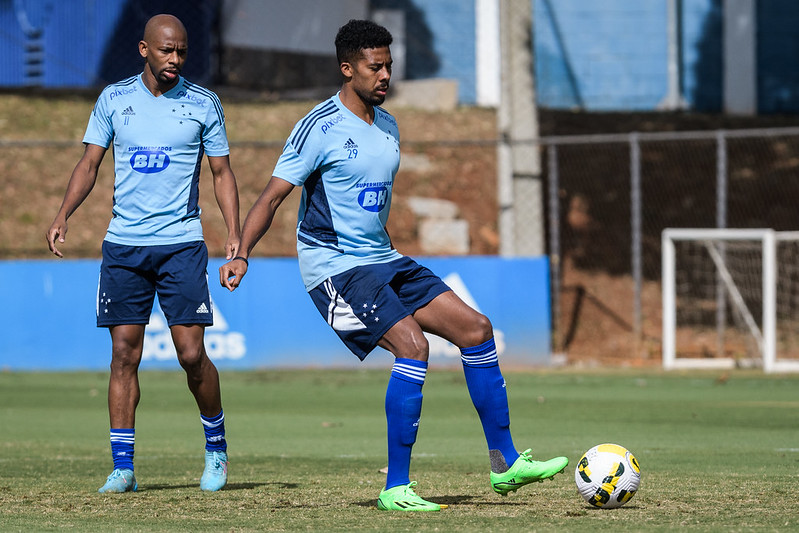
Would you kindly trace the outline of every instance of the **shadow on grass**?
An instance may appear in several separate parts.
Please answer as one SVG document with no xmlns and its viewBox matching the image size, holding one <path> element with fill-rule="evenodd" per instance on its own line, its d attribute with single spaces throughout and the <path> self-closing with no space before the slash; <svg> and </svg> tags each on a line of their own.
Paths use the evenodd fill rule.
<svg viewBox="0 0 799 533">
<path fill-rule="evenodd" d="M 242 490 L 248 490 L 266 486 L 274 486 L 280 489 L 295 489 L 300 486 L 295 483 L 273 482 L 249 482 L 247 483 L 229 483 L 222 489 L 223 491 Z M 174 484 L 161 484 L 159 485 L 151 485 L 139 486 L 138 492 L 168 490 L 187 489 L 198 488 L 198 484 L 184 484 L 180 485 Z"/>
<path fill-rule="evenodd" d="M 521 501 L 503 500 L 487 500 L 479 496 L 469 495 L 455 495 L 451 496 L 433 497 L 427 499 L 432 502 L 440 504 L 445 504 L 451 506 L 458 505 L 514 506 L 527 505 L 529 504 Z M 354 505 L 362 507 L 375 507 L 377 498 L 370 500 L 357 502 L 353 502 Z"/>
</svg>

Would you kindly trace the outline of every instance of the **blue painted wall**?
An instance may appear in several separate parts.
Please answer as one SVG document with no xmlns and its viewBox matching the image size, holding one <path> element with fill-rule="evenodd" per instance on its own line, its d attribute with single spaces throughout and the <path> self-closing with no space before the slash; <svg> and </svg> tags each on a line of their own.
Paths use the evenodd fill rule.
<svg viewBox="0 0 799 533">
<path fill-rule="evenodd" d="M 667 0 L 649 0 L 637 2 L 626 0 L 531 0 L 534 16 L 533 41 L 538 104 L 543 107 L 557 109 L 580 109 L 592 111 L 655 110 L 668 94 Z M 444 77 L 458 80 L 461 104 L 474 104 L 476 100 L 474 0 L 373 0 L 372 7 L 400 9 L 405 10 L 408 33 L 408 78 Z M 722 43 L 721 0 L 682 0 L 681 24 L 682 33 L 681 48 L 683 97 L 689 108 L 704 111 L 719 111 L 722 106 Z M 786 38 L 799 44 L 799 36 L 790 35 L 790 20 L 783 23 Z M 779 15 L 781 9 L 762 2 L 761 10 Z M 765 110 L 771 109 L 769 102 L 773 97 L 765 92 L 760 105 Z M 761 26 L 765 32 L 770 25 L 765 14 Z M 799 1 L 786 8 L 789 13 L 799 8 Z M 789 59 L 785 56 L 779 63 L 783 67 Z M 778 45 L 785 51 L 785 39 Z M 781 0 L 776 3 L 791 3 L 791 0 Z M 759 44 L 761 50 L 769 40 Z"/>
<path fill-rule="evenodd" d="M 47 87 L 81 87 L 94 85 L 99 82 L 98 74 L 104 51 L 122 11 L 120 3 L 99 1 L 79 2 L 44 0 L 20 0 L 0 3 L 0 41 L 2 48 L 0 55 L 0 84 L 7 86 L 20 86 L 35 84 Z M 41 76 L 26 78 L 26 70 L 37 70 L 34 63 L 37 55 L 41 57 Z M 40 52 L 26 50 L 36 46 L 40 47 Z M 136 40 L 129 45 L 136 46 Z"/>
<path fill-rule="evenodd" d="M 207 83 L 213 79 L 213 39 L 218 18 L 219 0 L 0 0 L 0 86 L 99 87 L 142 70 L 135 44 L 149 15 L 167 11 L 180 17 L 189 29 L 190 53 L 184 74 L 197 83 Z M 534 11 L 533 40 L 538 101 L 541 107 L 560 109 L 577 108 L 592 111 L 656 110 L 667 94 L 667 0 L 530 0 Z M 468 105 L 476 102 L 475 0 L 372 0 L 371 8 L 401 9 L 406 13 L 408 79 L 438 77 L 458 80 L 460 101 Z M 799 3 L 794 0 L 762 0 L 757 2 L 758 105 L 761 113 L 799 112 L 799 69 L 794 67 L 799 53 Z M 683 97 L 689 108 L 701 111 L 722 110 L 722 0 L 681 0 L 681 48 Z M 28 47 L 41 44 L 44 61 L 41 78 L 33 82 L 24 74 L 35 54 L 28 52 Z"/>
<path fill-rule="evenodd" d="M 252 259 L 248 275 L 240 288 L 231 293 L 218 284 L 216 274 L 223 260 L 213 258 L 208 265 L 216 324 L 206 330 L 206 346 L 210 357 L 220 368 L 251 369 L 266 367 L 347 366 L 363 365 L 344 346 L 319 314 L 302 286 L 296 258 L 280 259 Z M 96 289 L 99 267 L 98 260 L 0 261 L 0 279 L 18 281 L 7 283 L 0 312 L 0 370 L 106 370 L 110 362 L 110 337 L 106 329 L 95 327 Z M 501 259 L 494 257 L 470 257 L 466 258 L 426 258 L 421 261 L 443 278 L 460 297 L 489 316 L 493 322 L 500 360 L 515 366 L 547 365 L 550 357 L 550 312 L 548 258 Z M 143 368 L 179 369 L 164 315 L 156 308 L 145 331 Z M 459 350 L 439 338 L 431 338 L 431 364 L 460 365 Z M 369 366 L 390 366 L 394 360 L 389 353 L 378 348 L 362 363 Z"/>
<path fill-rule="evenodd" d="M 610 110 L 623 109 L 635 110 L 655 108 L 666 95 L 666 0 L 650 0 L 643 2 L 630 2 L 626 0 L 604 0 L 600 2 L 581 0 L 534 0 L 535 26 L 536 76 L 540 106 L 556 108 L 578 108 L 596 110 Z"/>
<path fill-rule="evenodd" d="M 174 14 L 182 20 L 188 31 L 190 51 L 183 75 L 198 83 L 206 83 L 212 78 L 212 40 L 218 14 L 219 0 L 4 0 L 0 2 L 0 86 L 10 87 L 33 86 L 65 88 L 76 87 L 101 87 L 141 71 L 143 63 L 137 48 L 146 21 L 154 14 L 163 13 Z M 41 76 L 28 76 L 25 72 L 32 69 L 41 71 Z M 30 62 L 38 57 L 41 69 Z M 32 51 L 35 46 L 41 51 Z"/>
<path fill-rule="evenodd" d="M 682 0 L 682 39 L 681 44 L 683 76 L 682 83 L 684 97 L 690 108 L 701 111 L 716 112 L 722 110 L 723 57 L 722 40 L 723 36 L 721 0 Z"/>
<path fill-rule="evenodd" d="M 794 113 L 799 111 L 799 48 L 799 3 L 794 0 L 760 0 L 757 5 L 758 29 L 758 47 L 757 51 L 758 73 L 758 100 L 760 113 Z"/>
<path fill-rule="evenodd" d="M 433 77 L 454 79 L 458 81 L 459 98 L 461 103 L 473 104 L 476 100 L 475 0 L 437 0 L 433 1 L 413 0 L 371 0 L 372 9 L 398 9 L 404 11 L 406 20 L 407 58 L 406 79 L 423 79 Z"/>
</svg>

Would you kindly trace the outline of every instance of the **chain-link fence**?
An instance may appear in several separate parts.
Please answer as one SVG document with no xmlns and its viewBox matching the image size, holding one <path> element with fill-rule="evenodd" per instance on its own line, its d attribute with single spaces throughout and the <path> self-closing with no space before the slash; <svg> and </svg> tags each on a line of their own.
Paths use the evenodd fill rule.
<svg viewBox="0 0 799 533">
<path fill-rule="evenodd" d="M 548 160 L 546 166 L 549 201 L 549 244 L 553 278 L 554 350 L 575 357 L 659 358 L 662 317 L 660 286 L 661 264 L 660 235 L 666 227 L 715 227 L 797 229 L 795 204 L 799 194 L 799 128 L 777 129 L 557 137 L 541 139 Z"/>
</svg>

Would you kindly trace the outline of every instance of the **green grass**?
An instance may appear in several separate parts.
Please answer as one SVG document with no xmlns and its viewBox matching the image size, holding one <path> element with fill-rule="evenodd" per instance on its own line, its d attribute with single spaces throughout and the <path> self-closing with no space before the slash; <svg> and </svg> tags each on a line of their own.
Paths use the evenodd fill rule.
<svg viewBox="0 0 799 533">
<path fill-rule="evenodd" d="M 518 448 L 532 447 L 536 456 L 567 455 L 571 462 L 565 474 L 502 498 L 490 491 L 485 444 L 460 371 L 433 370 L 428 374 L 422 420 L 411 470 L 421 496 L 451 506 L 440 513 L 403 514 L 379 512 L 373 505 L 384 481 L 385 448 L 383 400 L 388 371 L 274 371 L 221 373 L 231 465 L 230 485 L 217 494 L 199 492 L 203 439 L 198 413 L 180 372 L 142 372 L 142 400 L 137 413 L 136 472 L 140 489 L 136 494 L 102 495 L 96 493 L 111 467 L 105 396 L 108 377 L 103 373 L 0 373 L 0 528 L 4 531 L 43 531 L 61 529 L 80 531 L 261 531 L 265 530 L 490 531 L 667 531 L 676 529 L 702 531 L 799 530 L 797 475 L 799 471 L 799 376 L 771 376 L 735 371 L 726 381 L 711 373 L 670 374 L 626 370 L 507 372 L 514 437 Z M 589 508 L 576 493 L 572 471 L 582 453 L 593 445 L 610 441 L 627 446 L 642 466 L 642 488 L 626 506 L 614 511 Z"/>
</svg>

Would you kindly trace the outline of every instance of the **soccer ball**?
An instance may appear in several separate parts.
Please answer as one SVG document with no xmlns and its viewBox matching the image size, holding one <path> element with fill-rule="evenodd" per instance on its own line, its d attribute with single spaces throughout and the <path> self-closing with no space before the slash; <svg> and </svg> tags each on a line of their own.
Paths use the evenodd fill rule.
<svg viewBox="0 0 799 533">
<path fill-rule="evenodd" d="M 575 470 L 575 480 L 578 490 L 584 499 L 593 506 L 605 509 L 620 507 L 629 501 L 637 491 L 640 483 L 640 468 L 638 462 L 631 452 L 619 445 L 607 443 L 595 446 L 587 451 L 580 460 Z"/>
</svg>

